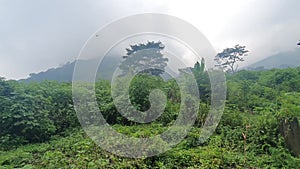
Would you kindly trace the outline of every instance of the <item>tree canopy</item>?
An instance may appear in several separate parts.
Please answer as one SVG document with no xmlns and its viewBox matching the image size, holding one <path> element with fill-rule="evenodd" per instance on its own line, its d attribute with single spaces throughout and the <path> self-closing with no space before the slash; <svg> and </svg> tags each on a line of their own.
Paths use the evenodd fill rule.
<svg viewBox="0 0 300 169">
<path fill-rule="evenodd" d="M 122 57 L 124 59 L 121 64 L 120 68 L 123 72 L 123 74 L 132 73 L 130 74 L 141 73 L 146 73 L 157 76 L 163 73 L 167 65 L 168 59 L 163 56 L 162 51 L 165 47 L 161 42 L 157 42 L 151 41 L 153 42 L 148 42 L 145 44 L 142 43 L 134 45 L 130 45 L 130 48 L 126 48 L 126 55 Z"/>
<path fill-rule="evenodd" d="M 224 49 L 223 51 L 219 53 L 215 56 L 215 61 L 218 63 L 214 66 L 223 68 L 226 72 L 236 72 L 238 68 L 238 66 L 237 62 L 241 62 L 244 61 L 244 56 L 247 56 L 248 50 L 246 50 L 246 46 L 242 46 L 238 44 L 233 47 Z"/>
</svg>

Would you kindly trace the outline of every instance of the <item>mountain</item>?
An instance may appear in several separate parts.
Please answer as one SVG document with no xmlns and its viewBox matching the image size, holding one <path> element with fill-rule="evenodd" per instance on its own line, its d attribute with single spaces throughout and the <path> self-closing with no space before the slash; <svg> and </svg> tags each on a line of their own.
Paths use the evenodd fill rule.
<svg viewBox="0 0 300 169">
<path fill-rule="evenodd" d="M 89 75 L 89 68 L 98 62 L 94 59 L 90 59 L 92 60 L 79 60 L 71 62 L 57 68 L 52 68 L 40 73 L 31 73 L 29 78 L 20 80 L 18 81 L 25 82 L 38 82 L 46 80 L 52 80 L 62 82 L 68 82 L 72 81 L 74 68 L 76 63 L 84 67 L 86 69 L 82 72 L 86 73 L 83 76 Z M 97 75 L 97 79 L 101 78 L 109 80 L 112 76 L 117 66 L 122 58 L 114 57 L 105 57 L 102 61 L 98 68 Z"/>
<path fill-rule="evenodd" d="M 80 71 L 81 74 L 77 74 L 78 78 L 79 76 L 81 80 L 87 79 L 85 80 L 91 79 L 91 76 L 95 76 L 92 73 L 91 67 L 98 66 L 96 65 L 98 61 L 95 59 L 91 59 L 89 60 L 79 60 L 71 62 L 56 68 L 51 68 L 43 72 L 35 73 L 31 73 L 27 79 L 22 79 L 18 81 L 23 82 L 40 82 L 46 80 L 51 80 L 61 82 L 71 82 L 73 78 L 73 73 L 75 65 L 75 64 L 79 65 L 85 69 Z M 113 57 L 105 57 L 102 61 L 98 68 L 97 72 L 96 79 L 102 79 L 111 80 L 112 77 L 115 70 L 118 66 L 122 59 L 121 57 L 111 56 Z M 167 67 L 165 71 L 169 73 L 163 73 L 162 76 L 165 79 L 170 79 L 171 77 L 175 77 L 179 74 Z"/>
<path fill-rule="evenodd" d="M 247 67 L 247 69 L 257 69 L 255 70 L 262 69 L 267 69 L 278 68 L 282 68 L 295 67 L 300 66 L 300 50 L 299 48 L 292 51 L 286 52 L 282 52 L 271 56 L 267 58 L 257 62 Z"/>
</svg>

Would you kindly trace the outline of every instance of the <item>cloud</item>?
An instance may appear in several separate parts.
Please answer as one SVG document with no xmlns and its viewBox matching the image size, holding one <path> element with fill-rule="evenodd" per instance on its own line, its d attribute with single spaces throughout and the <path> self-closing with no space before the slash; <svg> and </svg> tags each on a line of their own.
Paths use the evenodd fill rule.
<svg viewBox="0 0 300 169">
<path fill-rule="evenodd" d="M 280 51 L 292 50 L 296 47 L 295 43 L 300 37 L 300 15 L 297 14 L 300 5 L 300 1 L 296 0 L 268 0 L 264 1 L 256 0 L 198 1 L 180 1 L 130 0 L 126 1 L 120 0 L 103 0 L 99 1 L 91 0 L 82 1 L 76 0 L 56 0 L 46 1 L 30 0 L 24 1 L 2 0 L 0 3 L 0 75 L 10 79 L 25 78 L 29 73 L 42 71 L 59 65 L 75 59 L 83 45 L 90 36 L 100 28 L 114 20 L 130 15 L 149 12 L 170 14 L 188 21 L 194 25 L 206 35 L 218 52 L 225 47 L 230 47 L 238 43 L 247 46 L 251 52 L 248 60 L 243 64 L 248 64 Z"/>
<path fill-rule="evenodd" d="M 248 2 L 242 12 L 231 19 L 225 27 L 224 31 L 219 34 L 219 39 L 222 39 L 218 45 L 224 48 L 233 46 L 235 44 L 240 43 L 247 46 L 250 50 L 249 57 L 245 60 L 248 60 L 243 65 L 249 64 L 258 61 L 276 53 L 293 50 L 298 46 L 295 45 L 300 35 L 300 15 L 297 13 L 300 5 L 300 1 L 294 0 L 289 1 L 277 0 L 258 1 L 254 1 Z"/>
<path fill-rule="evenodd" d="M 0 2 L 1 9 L 0 16 L 1 25 L 0 30 L 0 61 L 0 75 L 9 78 L 22 78 L 28 76 L 29 73 L 41 71 L 75 59 L 83 45 L 90 35 L 95 32 L 99 28 L 117 18 L 143 11 L 141 10 L 131 10 L 134 8 L 133 4 L 137 5 L 141 4 L 134 1 L 130 1 L 126 4 L 122 1 L 90 1 L 68 0 L 63 1 L 59 0 L 43 1 L 30 0 L 26 1 L 15 1 L 5 0 Z M 149 5 L 142 8 L 151 9 Z"/>
</svg>

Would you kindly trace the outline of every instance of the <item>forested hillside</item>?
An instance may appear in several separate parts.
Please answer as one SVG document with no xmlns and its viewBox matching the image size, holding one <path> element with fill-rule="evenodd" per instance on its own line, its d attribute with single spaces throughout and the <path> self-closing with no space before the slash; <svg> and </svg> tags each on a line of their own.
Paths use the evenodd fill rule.
<svg viewBox="0 0 300 169">
<path fill-rule="evenodd" d="M 284 125 L 300 119 L 300 68 L 276 69 L 265 71 L 242 71 L 227 74 L 227 94 L 226 107 L 220 123 L 212 136 L 203 143 L 199 142 L 200 132 L 209 108 L 210 88 L 207 72 L 200 68 L 198 63 L 192 70 L 196 78 L 201 96 L 201 101 L 197 120 L 186 138 L 174 148 L 158 156 L 139 159 L 133 159 L 120 157 L 105 151 L 96 145 L 81 129 L 73 106 L 72 93 L 72 84 L 68 82 L 47 81 L 28 83 L 0 79 L 0 168 L 299 168 L 300 164 L 299 152 L 295 148 L 299 142 L 296 130 L 292 136 L 280 129 L 285 128 L 290 129 Z M 163 132 L 176 120 L 180 106 L 180 93 L 175 80 L 165 80 L 157 76 L 142 74 L 134 78 L 131 84 L 130 93 L 131 101 L 136 108 L 142 110 L 149 106 L 148 96 L 151 89 L 160 88 L 167 96 L 167 104 L 163 114 L 153 123 L 139 124 L 129 121 L 119 114 L 114 105 L 111 97 L 110 82 L 103 80 L 96 82 L 96 96 L 99 107 L 105 119 L 119 132 L 134 137 L 147 137 Z M 294 145 L 288 141 L 295 138 Z"/>
<path fill-rule="evenodd" d="M 72 62 L 70 62 L 56 68 L 52 68 L 42 72 L 36 73 L 31 73 L 28 78 L 19 80 L 19 81 L 24 82 L 40 82 L 46 80 L 62 82 L 72 82 L 73 72 L 76 62 L 79 62 L 80 64 L 84 64 L 88 69 L 92 63 L 93 64 L 98 61 L 94 59 L 89 59 L 91 60 L 76 60 Z M 97 72 L 98 79 L 102 78 L 103 79 L 109 80 L 112 75 L 114 71 L 114 69 L 117 65 L 120 59 L 117 57 L 111 56 L 113 57 L 105 57 L 102 61 Z"/>
</svg>

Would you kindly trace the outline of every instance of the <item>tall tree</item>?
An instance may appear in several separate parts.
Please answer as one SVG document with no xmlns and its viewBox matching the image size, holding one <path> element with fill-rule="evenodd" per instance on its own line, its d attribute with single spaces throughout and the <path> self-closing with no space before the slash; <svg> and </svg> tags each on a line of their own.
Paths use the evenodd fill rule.
<svg viewBox="0 0 300 169">
<path fill-rule="evenodd" d="M 241 62 L 244 61 L 244 56 L 247 56 L 247 54 L 249 51 L 245 49 L 246 47 L 238 44 L 233 47 L 224 49 L 223 51 L 219 53 L 215 56 L 215 61 L 218 63 L 214 66 L 223 68 L 226 72 L 236 72 L 238 68 L 238 66 L 237 62 Z"/>
<path fill-rule="evenodd" d="M 163 73 L 165 68 L 167 64 L 168 59 L 163 57 L 162 51 L 165 47 L 161 42 L 157 42 L 151 41 L 153 42 L 148 42 L 145 44 L 142 43 L 134 45 L 130 45 L 130 48 L 126 48 L 127 53 L 126 54 L 123 58 L 124 59 L 120 66 L 120 68 L 123 72 L 124 74 L 131 73 L 145 73 L 158 76 L 159 75 Z"/>
<path fill-rule="evenodd" d="M 200 64 L 198 61 L 195 63 L 193 68 L 191 69 L 198 85 L 199 92 L 200 96 L 200 99 L 203 101 L 208 101 L 209 99 L 210 88 L 210 84 L 209 77 L 207 71 L 205 71 L 205 61 L 203 57 L 200 62 Z"/>
</svg>

